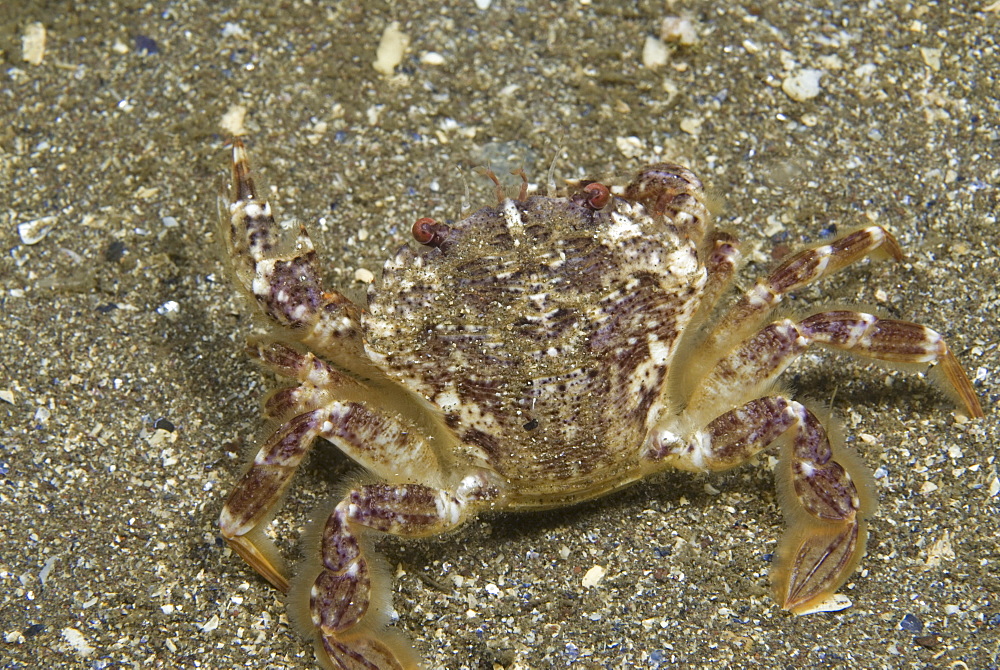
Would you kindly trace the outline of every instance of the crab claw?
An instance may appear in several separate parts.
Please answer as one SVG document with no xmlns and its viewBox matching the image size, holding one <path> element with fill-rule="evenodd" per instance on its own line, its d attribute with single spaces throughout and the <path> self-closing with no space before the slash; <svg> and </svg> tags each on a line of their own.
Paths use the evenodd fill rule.
<svg viewBox="0 0 1000 670">
<path fill-rule="evenodd" d="M 867 535 L 867 524 L 855 521 L 847 524 L 817 524 L 807 531 L 800 529 L 786 535 L 779 546 L 776 566 L 772 573 L 775 596 L 781 607 L 795 614 L 804 614 L 821 609 L 822 604 L 830 599 L 852 573 L 863 554 Z"/>
</svg>

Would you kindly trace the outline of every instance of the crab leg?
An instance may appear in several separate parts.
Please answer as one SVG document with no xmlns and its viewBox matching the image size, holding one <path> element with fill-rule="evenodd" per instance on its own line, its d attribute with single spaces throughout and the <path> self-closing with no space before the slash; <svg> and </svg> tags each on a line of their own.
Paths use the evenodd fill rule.
<svg viewBox="0 0 1000 670">
<path fill-rule="evenodd" d="M 697 346 L 702 366 L 707 369 L 738 342 L 749 336 L 788 293 L 800 288 L 873 254 L 888 256 L 898 261 L 904 260 L 904 256 L 894 237 L 880 226 L 871 226 L 850 233 L 828 244 L 801 251 L 792 255 L 741 297 L 733 306 L 723 313 L 706 338 Z M 702 376 L 695 372 L 691 378 L 696 380 Z M 692 382 L 687 385 L 688 392 L 694 386 Z"/>
<path fill-rule="evenodd" d="M 233 142 L 231 202 L 228 206 L 228 217 L 220 217 L 220 228 L 233 264 L 233 273 L 241 285 L 253 296 L 264 315 L 279 325 L 293 332 L 306 345 L 348 370 L 371 372 L 363 349 L 359 327 L 360 310 L 341 293 L 324 289 L 317 256 L 308 232 L 301 226 L 295 231 L 283 228 L 276 223 L 268 203 L 258 197 L 243 141 L 236 137 Z"/>
<path fill-rule="evenodd" d="M 736 237 L 724 231 L 716 230 L 710 233 L 704 245 L 705 261 L 705 266 L 708 273 L 708 279 L 702 294 L 701 303 L 707 305 L 714 305 L 731 283 L 740 259 L 739 242 Z"/>
<path fill-rule="evenodd" d="M 231 492 L 224 505 L 219 522 L 220 530 L 229 545 L 252 567 L 278 589 L 287 594 L 288 582 L 284 572 L 283 562 L 272 542 L 262 533 L 263 527 L 290 483 L 292 476 L 309 450 L 315 438 L 322 431 L 327 414 L 326 410 L 315 410 L 297 416 L 280 427 L 261 447 L 250 467 Z"/>
<path fill-rule="evenodd" d="M 432 447 L 412 425 L 380 408 L 375 410 L 358 401 L 329 401 L 321 408 L 303 413 L 287 421 L 263 444 L 250 466 L 226 500 L 219 522 L 222 535 L 234 550 L 260 574 L 282 591 L 287 592 L 288 586 L 281 559 L 262 529 L 278 505 L 294 474 L 317 436 L 331 441 L 344 453 L 369 470 L 381 472 L 392 471 L 401 479 L 414 479 L 420 476 L 426 481 L 438 481 L 442 467 Z M 343 396 L 350 396 L 355 389 L 345 386 L 338 389 Z M 268 355 L 277 356 L 281 349 L 271 348 Z"/>
<path fill-rule="evenodd" d="M 310 587 L 309 598 L 310 619 L 319 634 L 316 645 L 318 655 L 328 658 L 334 667 L 349 670 L 364 668 L 387 670 L 418 668 L 418 662 L 407 641 L 400 636 L 386 636 L 384 613 L 370 607 L 373 602 L 386 602 L 388 598 L 388 580 L 371 566 L 360 534 L 370 529 L 405 537 L 424 537 L 454 529 L 473 515 L 477 507 L 474 489 L 456 493 L 417 484 L 373 484 L 351 490 L 328 517 L 320 541 L 320 570 Z"/>
<path fill-rule="evenodd" d="M 780 542 L 772 578 L 778 602 L 785 609 L 800 613 L 825 600 L 850 576 L 863 553 L 867 534 L 867 517 L 874 511 L 875 499 L 867 469 L 855 455 L 838 444 L 832 445 L 824 427 L 812 412 L 799 403 L 778 394 L 755 399 L 714 419 L 704 427 L 682 437 L 663 431 L 653 439 L 644 457 L 659 467 L 669 466 L 692 471 L 718 471 L 735 467 L 786 435 L 776 475 L 782 506 L 788 527 Z"/>
<path fill-rule="evenodd" d="M 940 372 L 942 385 L 970 417 L 983 417 L 983 411 L 970 382 L 940 334 L 925 326 L 900 320 L 882 319 L 867 313 L 843 310 L 815 313 L 797 323 L 787 318 L 773 322 L 746 340 L 731 353 L 720 360 L 700 384 L 688 404 L 689 408 L 711 411 L 719 402 L 733 404 L 741 401 L 742 389 L 756 388 L 777 378 L 791 362 L 811 344 L 819 344 L 887 362 L 933 364 Z"/>
</svg>

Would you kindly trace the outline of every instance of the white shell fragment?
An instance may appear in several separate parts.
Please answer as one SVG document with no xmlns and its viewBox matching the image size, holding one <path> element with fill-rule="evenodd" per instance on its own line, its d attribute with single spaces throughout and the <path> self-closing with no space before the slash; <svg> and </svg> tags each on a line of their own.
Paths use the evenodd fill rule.
<svg viewBox="0 0 1000 670">
<path fill-rule="evenodd" d="M 387 76 L 393 74 L 395 67 L 401 63 L 405 52 L 409 44 L 409 37 L 404 33 L 400 31 L 398 22 L 392 22 L 385 28 L 376 52 L 376 59 L 373 63 L 373 67 L 380 73 Z"/>
<path fill-rule="evenodd" d="M 943 49 L 941 48 L 937 48 L 921 47 L 920 50 L 921 55 L 924 62 L 928 67 L 934 71 L 939 71 L 941 68 L 941 60 Z"/>
<path fill-rule="evenodd" d="M 36 244 L 46 237 L 54 226 L 56 221 L 56 216 L 46 216 L 30 221 L 18 224 L 18 233 L 22 242 L 26 245 L 32 245 Z"/>
<path fill-rule="evenodd" d="M 76 628 L 69 627 L 61 629 L 61 634 L 71 648 L 81 657 L 87 657 L 94 653 L 95 649 L 88 641 L 86 637 Z"/>
<path fill-rule="evenodd" d="M 39 22 L 34 22 L 26 26 L 21 42 L 22 44 L 22 59 L 32 65 L 40 65 L 44 58 L 46 43 L 46 30 L 44 25 Z"/>
<path fill-rule="evenodd" d="M 687 17 L 669 16 L 663 19 L 660 36 L 663 41 L 678 44 L 682 46 L 691 46 L 695 44 L 699 41 L 697 30 L 693 21 Z"/>
<path fill-rule="evenodd" d="M 635 136 L 630 136 L 626 137 L 616 137 L 616 147 L 622 154 L 629 158 L 636 158 L 641 156 L 645 153 L 646 149 L 645 145 L 641 139 Z"/>
<path fill-rule="evenodd" d="M 595 565 L 586 572 L 583 578 L 582 583 L 583 586 L 588 588 L 593 587 L 600 583 L 606 574 L 606 569 L 599 565 Z"/>
<path fill-rule="evenodd" d="M 643 47 L 642 56 L 643 65 L 648 68 L 662 67 L 668 62 L 669 54 L 669 50 L 665 43 L 656 37 L 648 34 Z"/>
<path fill-rule="evenodd" d="M 220 121 L 220 127 L 230 135 L 235 136 L 240 136 L 248 134 L 244 124 L 248 109 L 243 105 L 231 105 L 223 115 Z"/>
<path fill-rule="evenodd" d="M 445 58 L 439 53 L 431 51 L 432 52 L 426 52 L 421 55 L 420 60 L 421 64 L 436 66 L 445 64 Z"/>
<path fill-rule="evenodd" d="M 785 79 L 782 83 L 782 89 L 791 99 L 801 102 L 816 97 L 821 92 L 820 81 L 823 71 L 816 69 L 802 69 Z"/>
<path fill-rule="evenodd" d="M 796 611 L 795 614 L 799 616 L 815 613 L 834 612 L 843 610 L 852 606 L 852 602 L 847 596 L 838 593 L 833 595 L 811 607 Z"/>
</svg>

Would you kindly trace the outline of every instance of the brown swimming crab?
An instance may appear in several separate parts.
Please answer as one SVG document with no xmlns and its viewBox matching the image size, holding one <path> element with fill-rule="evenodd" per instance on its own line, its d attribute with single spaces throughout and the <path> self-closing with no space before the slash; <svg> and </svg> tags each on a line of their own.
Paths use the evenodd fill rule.
<svg viewBox="0 0 1000 670">
<path fill-rule="evenodd" d="M 685 167 L 661 163 L 646 168 L 617 196 L 601 183 L 579 182 L 566 197 L 505 197 L 498 185 L 498 203 L 450 226 L 421 218 L 412 228 L 419 247 L 403 246 L 385 264 L 382 278 L 370 284 L 367 311 L 323 285 L 319 262 L 306 229 L 282 229 L 256 191 L 243 143 L 233 142 L 232 193 L 220 223 L 235 277 L 272 324 L 273 338 L 250 342 L 249 353 L 292 384 L 267 396 L 264 413 L 280 425 L 264 443 L 226 501 L 219 524 L 227 543 L 276 588 L 288 593 L 290 583 L 278 554 L 263 530 L 316 437 L 328 439 L 371 474 L 353 483 L 327 518 L 298 583 L 322 666 L 347 670 L 419 667 L 419 662 L 404 636 L 387 626 L 388 574 L 372 567 L 374 557 L 365 537 L 371 530 L 417 538 L 453 530 L 485 510 L 532 510 L 570 504 L 600 496 L 670 467 L 701 472 L 733 468 L 774 444 L 781 449 L 775 475 L 788 528 L 781 539 L 772 573 L 775 600 L 786 610 L 805 612 L 831 596 L 851 575 L 864 552 L 868 521 L 876 503 L 867 469 L 807 406 L 791 398 L 778 382 L 779 375 L 813 344 L 891 363 L 927 364 L 966 415 L 983 416 L 973 387 L 939 333 L 921 325 L 840 308 L 776 318 L 773 313 L 785 295 L 872 254 L 904 258 L 894 238 L 879 225 L 862 228 L 790 256 L 725 309 L 715 309 L 737 270 L 739 255 L 736 238 L 712 227 L 700 180 Z"/>
</svg>

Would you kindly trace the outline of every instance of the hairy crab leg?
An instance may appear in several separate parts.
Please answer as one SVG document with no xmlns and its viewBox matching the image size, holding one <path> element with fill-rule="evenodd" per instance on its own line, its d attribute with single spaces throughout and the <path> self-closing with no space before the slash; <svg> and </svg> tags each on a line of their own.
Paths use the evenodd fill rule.
<svg viewBox="0 0 1000 670">
<path fill-rule="evenodd" d="M 263 445 L 225 502 L 219 524 L 223 536 L 233 549 L 259 573 L 283 592 L 288 591 L 288 581 L 284 574 L 281 561 L 272 543 L 263 533 L 263 527 L 277 508 L 296 471 L 318 436 L 331 441 L 344 453 L 369 470 L 386 471 L 393 467 L 398 477 L 412 479 L 422 475 L 426 481 L 439 478 L 441 466 L 433 449 L 412 426 L 395 417 L 371 409 L 361 402 L 330 401 L 321 408 L 301 414 L 284 423 Z"/>
<path fill-rule="evenodd" d="M 776 597 L 782 608 L 798 613 L 806 611 L 835 593 L 851 574 L 863 554 L 867 533 L 867 519 L 874 511 L 876 500 L 870 475 L 861 460 L 838 443 L 832 444 L 823 425 L 812 412 L 799 403 L 778 394 L 755 399 L 712 420 L 706 426 L 681 437 L 664 431 L 656 434 L 643 457 L 656 468 L 671 467 L 694 471 L 720 471 L 739 465 L 778 440 L 784 443 L 776 475 L 783 510 L 788 527 L 779 545 L 778 558 L 772 573 Z"/>
<path fill-rule="evenodd" d="M 303 581 L 302 588 L 308 587 L 309 622 L 319 635 L 316 641 L 317 654 L 328 659 L 335 669 L 369 668 L 380 670 L 406 670 L 420 666 L 408 642 L 400 635 L 386 635 L 384 605 L 388 598 L 388 579 L 370 565 L 362 535 L 364 531 L 373 530 L 405 537 L 425 537 L 454 529 L 476 513 L 484 491 L 473 476 L 455 493 L 418 484 L 377 484 L 362 486 L 351 490 L 329 516 L 322 530 L 319 555 L 320 567 L 313 581 Z"/>
<path fill-rule="evenodd" d="M 371 374 L 375 371 L 364 352 L 360 326 L 360 309 L 339 292 L 324 289 L 317 255 L 308 232 L 301 225 L 295 230 L 279 227 L 273 216 L 269 204 L 258 196 L 244 144 L 239 137 L 233 140 L 232 187 L 226 216 L 220 217 L 220 227 L 236 279 L 255 299 L 263 314 L 315 351 L 347 370 Z"/>
<path fill-rule="evenodd" d="M 277 506 L 289 484 L 293 475 L 309 450 L 315 438 L 321 433 L 327 418 L 327 410 L 315 410 L 295 417 L 281 426 L 261 447 L 250 466 L 229 495 L 223 507 L 219 522 L 220 530 L 227 543 L 252 567 L 283 593 L 288 593 L 288 582 L 281 558 L 273 544 L 263 533 L 263 527 Z"/>
<path fill-rule="evenodd" d="M 709 307 L 714 306 L 719 299 L 730 285 L 740 261 L 739 240 L 730 233 L 718 229 L 710 232 L 706 240 L 704 254 L 704 263 L 708 274 L 707 281 L 702 293 L 701 303 Z"/>
<path fill-rule="evenodd" d="M 810 344 L 819 344 L 881 361 L 909 364 L 931 363 L 940 376 L 941 385 L 969 417 L 983 417 L 983 411 L 971 383 L 940 334 L 925 326 L 905 321 L 879 318 L 871 314 L 846 310 L 834 310 L 813 314 L 798 322 L 784 319 L 771 323 L 746 340 L 718 362 L 708 375 L 698 384 L 698 389 L 690 399 L 688 407 L 710 413 L 720 402 L 733 404 L 741 401 L 746 389 L 759 388 L 762 384 L 775 380 Z"/>
<path fill-rule="evenodd" d="M 700 359 L 691 371 L 682 396 L 690 395 L 699 380 L 720 357 L 726 355 L 736 344 L 751 335 L 788 293 L 836 272 L 868 256 L 886 256 L 901 262 L 905 258 L 895 238 L 881 226 L 870 226 L 847 234 L 830 243 L 797 252 L 781 263 L 766 277 L 760 280 L 731 307 L 725 311 L 713 325 L 705 339 L 697 344 Z"/>
<path fill-rule="evenodd" d="M 341 373 L 310 352 L 303 352 L 282 342 L 270 341 L 250 341 L 247 346 L 247 353 L 283 378 L 298 381 L 298 386 L 280 388 L 268 394 L 263 402 L 264 414 L 268 418 L 283 422 L 296 415 L 319 408 L 337 398 L 343 398 L 349 394 L 353 397 L 364 397 L 368 389 L 358 381 Z"/>
</svg>

